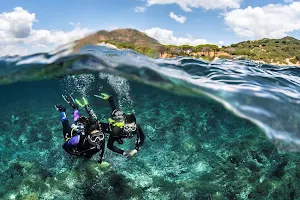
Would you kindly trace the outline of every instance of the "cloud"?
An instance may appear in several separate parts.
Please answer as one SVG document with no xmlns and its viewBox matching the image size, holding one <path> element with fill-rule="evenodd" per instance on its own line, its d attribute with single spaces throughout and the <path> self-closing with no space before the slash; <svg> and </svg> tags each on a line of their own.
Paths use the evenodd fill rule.
<svg viewBox="0 0 300 200">
<path fill-rule="evenodd" d="M 9 13 L 3 12 L 5 13 L 0 14 L 0 23 L 1 25 L 0 30 L 2 34 L 1 35 L 5 34 L 5 32 L 9 32 L 13 37 L 18 38 L 22 38 L 27 37 L 30 33 L 32 26 L 33 22 L 36 21 L 35 17 L 35 13 L 31 14 L 24 10 L 20 7 L 16 7 L 13 12 Z"/>
<path fill-rule="evenodd" d="M 75 27 L 73 30 L 69 31 L 63 31 L 57 30 L 53 31 L 47 30 L 32 30 L 32 32 L 30 36 L 26 38 L 26 41 L 22 41 L 26 44 L 45 44 L 43 45 L 51 44 L 55 44 L 59 45 L 68 43 L 79 38 L 85 37 L 84 36 L 88 33 L 90 33 L 90 30 L 85 28 Z"/>
<path fill-rule="evenodd" d="M 85 28 L 81 28 L 79 23 L 75 23 L 71 22 L 74 27 L 72 31 L 49 30 L 39 29 L 33 29 L 33 23 L 38 21 L 34 13 L 30 13 L 26 10 L 21 7 L 16 7 L 13 11 L 8 13 L 6 12 L 0 14 L 0 50 L 0 56 L 7 55 L 25 55 L 33 53 L 41 52 L 46 52 L 51 50 L 56 47 L 70 42 L 76 39 L 83 37 L 93 31 Z"/>
<path fill-rule="evenodd" d="M 135 7 L 135 12 L 144 12 L 146 8 L 144 7 Z"/>
<path fill-rule="evenodd" d="M 186 21 L 186 17 L 179 15 L 179 16 L 175 14 L 172 12 L 171 11 L 169 15 L 170 17 L 171 18 L 180 23 L 184 23 Z"/>
<path fill-rule="evenodd" d="M 28 48 L 23 47 L 15 45 L 0 45 L 1 50 L 0 52 L 0 56 L 10 55 L 14 54 L 12 55 L 24 55 L 29 54 L 29 52 Z"/>
<path fill-rule="evenodd" d="M 70 22 L 70 26 L 71 25 L 75 27 L 81 27 L 81 24 L 79 22 L 75 23 L 76 22 Z"/>
<path fill-rule="evenodd" d="M 150 6 L 157 4 L 162 4 L 160 5 L 167 4 L 178 4 L 181 8 L 182 9 L 187 12 L 191 12 L 192 10 L 192 8 L 199 8 L 201 7 L 207 9 L 224 9 L 229 8 L 233 9 L 235 8 L 239 8 L 242 0 L 147 0 L 147 5 Z"/>
<path fill-rule="evenodd" d="M 221 49 L 222 46 L 224 46 L 225 42 L 223 41 L 218 41 L 218 45 Z"/>
<path fill-rule="evenodd" d="M 290 32 L 300 30 L 300 2 L 294 2 L 288 5 L 276 4 L 272 4 L 262 7 L 257 7 L 253 8 L 249 6 L 248 8 L 244 9 L 237 9 L 232 11 L 225 14 L 225 22 L 229 27 L 229 29 L 233 31 L 238 35 L 243 37 L 255 39 L 266 38 L 280 38 L 286 36 Z"/>
<path fill-rule="evenodd" d="M 157 40 L 161 43 L 167 45 L 182 45 L 186 44 L 194 46 L 207 43 L 208 42 L 204 39 L 196 39 L 189 35 L 185 38 L 181 37 L 176 37 L 173 35 L 173 31 L 165 29 L 161 29 L 161 28 L 156 27 L 150 29 L 144 30 L 144 33 L 153 38 Z"/>
</svg>

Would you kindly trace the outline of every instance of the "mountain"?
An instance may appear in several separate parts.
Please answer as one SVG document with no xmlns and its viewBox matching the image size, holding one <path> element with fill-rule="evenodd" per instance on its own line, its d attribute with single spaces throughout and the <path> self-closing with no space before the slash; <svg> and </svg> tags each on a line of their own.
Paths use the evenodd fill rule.
<svg viewBox="0 0 300 200">
<path fill-rule="evenodd" d="M 158 41 L 135 29 L 117 29 L 112 31 L 108 31 L 102 30 L 88 36 L 75 42 L 74 52 L 78 50 L 85 45 L 96 45 L 100 43 L 106 43 L 111 44 L 120 49 L 128 48 L 148 56 L 155 58 L 161 57 L 162 58 L 172 58 L 178 56 L 188 56 L 196 58 L 201 58 L 210 61 L 216 58 L 222 58 L 235 59 L 246 58 L 251 60 L 275 64 L 279 64 L 300 65 L 300 41 L 292 37 L 285 37 L 281 39 L 271 39 L 265 38 L 261 40 L 246 41 L 228 46 L 224 46 L 221 48 L 216 45 L 210 44 L 204 44 L 196 46 L 184 45 L 180 46 L 170 45 L 161 45 Z"/>
<path fill-rule="evenodd" d="M 160 50 L 164 45 L 161 44 L 156 40 L 137 30 L 133 29 L 115 29 L 117 30 L 109 31 L 101 30 L 94 34 L 88 36 L 82 39 L 76 41 L 76 44 L 74 48 L 75 51 L 81 48 L 82 46 L 87 45 L 95 45 L 101 43 L 107 43 L 112 44 L 121 49 L 122 48 L 128 48 L 152 57 L 159 57 L 158 53 Z"/>
</svg>

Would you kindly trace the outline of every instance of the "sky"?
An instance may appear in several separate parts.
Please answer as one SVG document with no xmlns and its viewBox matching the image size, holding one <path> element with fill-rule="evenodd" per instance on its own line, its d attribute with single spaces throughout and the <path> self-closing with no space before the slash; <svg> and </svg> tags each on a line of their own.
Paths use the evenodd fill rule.
<svg viewBox="0 0 300 200">
<path fill-rule="evenodd" d="M 100 30 L 111 30 L 119 28 L 133 28 L 143 32 L 164 44 L 184 45 L 182 44 L 197 45 L 207 43 L 220 45 L 228 45 L 242 41 L 266 38 L 279 38 L 290 36 L 300 39 L 300 1 L 286 0 L 85 0 L 55 0 L 49 1 L 33 0 L 29 1 L 19 0 L 10 0 L 0 4 L 0 56 L 11 55 L 26 55 L 41 52 L 49 52 L 55 48 Z"/>
</svg>

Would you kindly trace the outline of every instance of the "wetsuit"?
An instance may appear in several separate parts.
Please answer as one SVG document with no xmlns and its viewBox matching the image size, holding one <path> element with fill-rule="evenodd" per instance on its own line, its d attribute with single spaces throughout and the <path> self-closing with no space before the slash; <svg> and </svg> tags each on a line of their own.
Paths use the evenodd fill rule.
<svg viewBox="0 0 300 200">
<path fill-rule="evenodd" d="M 67 152 L 72 155 L 84 156 L 90 158 L 95 154 L 101 150 L 100 157 L 98 162 L 101 163 L 104 152 L 105 144 L 105 139 L 103 129 L 107 129 L 107 125 L 99 122 L 96 116 L 91 108 L 88 105 L 84 107 L 88 113 L 89 118 L 84 117 L 80 117 L 78 110 L 74 109 L 73 119 L 73 123 L 72 127 L 71 127 L 67 118 L 65 112 L 61 112 L 61 120 L 63 127 L 63 135 L 66 141 L 63 146 L 63 149 Z M 101 140 L 98 138 L 102 138 Z"/>
<path fill-rule="evenodd" d="M 136 140 L 136 144 L 135 149 L 138 150 L 139 150 L 142 145 L 143 145 L 145 137 L 143 132 L 140 126 L 138 124 L 135 131 L 128 133 L 124 131 L 124 128 L 119 128 L 121 127 L 114 126 L 111 124 L 108 125 L 109 137 L 107 145 L 108 149 L 109 149 L 117 153 L 122 154 L 124 153 L 124 150 L 117 148 L 119 147 L 114 146 L 114 143 L 117 142 L 120 144 L 124 143 L 123 142 L 122 139 L 127 138 L 132 138 L 135 134 L 137 138 Z M 116 107 L 112 97 L 109 97 L 108 101 L 109 101 L 112 111 L 112 113 L 116 112 L 118 110 Z"/>
<path fill-rule="evenodd" d="M 114 142 L 118 142 L 119 144 L 123 144 L 122 139 L 126 138 L 130 138 L 132 136 L 130 136 L 123 131 L 123 128 L 115 127 L 114 126 L 110 132 L 110 133 L 107 145 L 108 149 L 109 149 L 117 153 L 122 154 L 124 153 L 124 150 L 117 148 L 119 147 L 114 146 Z M 132 132 L 132 135 L 136 135 L 137 136 L 135 149 L 137 150 L 141 149 L 140 148 L 143 144 L 145 136 L 140 126 L 138 124 L 137 127 L 136 131 Z"/>
</svg>

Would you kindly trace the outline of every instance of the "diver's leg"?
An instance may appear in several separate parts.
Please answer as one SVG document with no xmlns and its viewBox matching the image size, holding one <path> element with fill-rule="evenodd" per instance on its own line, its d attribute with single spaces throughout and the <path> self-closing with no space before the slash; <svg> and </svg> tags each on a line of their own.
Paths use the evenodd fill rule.
<svg viewBox="0 0 300 200">
<path fill-rule="evenodd" d="M 80 117 L 78 109 L 74 109 L 73 116 L 73 120 L 75 124 L 76 122 Z"/>
<path fill-rule="evenodd" d="M 117 109 L 114 101 L 111 95 L 108 99 L 110 105 L 112 110 L 112 112 Z"/>
<path fill-rule="evenodd" d="M 95 122 L 98 121 L 97 115 L 95 113 L 88 104 L 87 106 L 86 104 L 85 108 L 88 114 L 90 119 L 91 119 Z"/>
<path fill-rule="evenodd" d="M 112 97 L 112 96 L 109 95 L 105 93 L 101 93 L 101 95 L 93 95 L 95 96 L 102 99 L 107 100 L 108 100 L 112 110 L 112 112 L 117 109 L 114 101 Z"/>
</svg>

